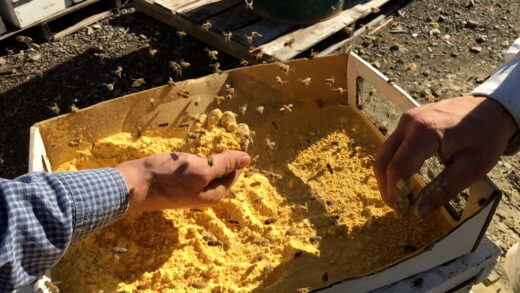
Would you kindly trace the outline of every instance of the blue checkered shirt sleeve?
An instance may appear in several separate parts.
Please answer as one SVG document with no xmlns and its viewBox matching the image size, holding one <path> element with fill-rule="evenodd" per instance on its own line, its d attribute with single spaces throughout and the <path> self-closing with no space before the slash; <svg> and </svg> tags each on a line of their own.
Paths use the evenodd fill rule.
<svg viewBox="0 0 520 293">
<path fill-rule="evenodd" d="M 9 291 L 28 284 L 56 264 L 70 244 L 85 237 L 119 218 L 126 212 L 129 202 L 129 191 L 123 178 L 117 170 L 110 168 L 74 172 L 52 173 L 39 172 L 28 174 L 12 180 L 0 179 L 0 292 Z"/>
</svg>

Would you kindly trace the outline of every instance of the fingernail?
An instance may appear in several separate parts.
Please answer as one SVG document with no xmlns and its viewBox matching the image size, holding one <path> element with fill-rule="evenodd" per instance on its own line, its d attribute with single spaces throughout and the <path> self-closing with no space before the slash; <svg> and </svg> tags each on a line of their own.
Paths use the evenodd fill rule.
<svg viewBox="0 0 520 293">
<path fill-rule="evenodd" d="M 433 211 L 434 207 L 429 203 L 428 202 L 424 202 L 419 205 L 418 212 L 421 217 L 425 217 L 427 215 L 432 211 Z"/>
<path fill-rule="evenodd" d="M 251 162 L 251 160 L 250 156 L 246 155 L 245 155 L 241 157 L 240 156 L 239 163 L 239 167 L 242 168 L 249 166 Z"/>
</svg>

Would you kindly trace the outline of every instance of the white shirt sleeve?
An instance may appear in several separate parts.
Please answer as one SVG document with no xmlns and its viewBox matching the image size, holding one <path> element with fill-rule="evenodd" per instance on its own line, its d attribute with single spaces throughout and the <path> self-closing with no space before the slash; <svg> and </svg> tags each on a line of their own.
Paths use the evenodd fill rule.
<svg viewBox="0 0 520 293">
<path fill-rule="evenodd" d="M 485 96 L 494 99 L 507 109 L 514 119 L 520 130 L 520 38 L 518 38 L 505 54 L 506 63 L 486 81 L 472 91 L 472 95 Z M 514 153 L 520 149 L 520 134 L 517 132 L 510 142 L 504 154 L 510 154 Z"/>
</svg>

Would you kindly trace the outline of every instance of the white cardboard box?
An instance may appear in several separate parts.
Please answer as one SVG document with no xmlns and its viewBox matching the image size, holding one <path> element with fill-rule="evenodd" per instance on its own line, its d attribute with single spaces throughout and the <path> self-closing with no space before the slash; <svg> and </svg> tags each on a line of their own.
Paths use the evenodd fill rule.
<svg viewBox="0 0 520 293">
<path fill-rule="evenodd" d="M 4 20 L 4 21 L 20 28 L 26 27 L 34 23 L 52 15 L 65 9 L 72 0 L 31 0 L 27 1 L 19 0 L 0 0 L 0 15 Z"/>
</svg>

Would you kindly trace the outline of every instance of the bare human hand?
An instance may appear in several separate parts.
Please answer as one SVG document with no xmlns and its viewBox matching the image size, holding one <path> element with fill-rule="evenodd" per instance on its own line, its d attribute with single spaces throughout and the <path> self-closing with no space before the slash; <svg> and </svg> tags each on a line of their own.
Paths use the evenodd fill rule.
<svg viewBox="0 0 520 293">
<path fill-rule="evenodd" d="M 166 209 L 211 206 L 215 204 L 228 193 L 227 192 L 238 178 L 242 168 L 249 166 L 251 159 L 246 153 L 238 151 L 228 151 L 215 155 L 209 160 L 185 153 L 167 153 L 154 155 L 141 159 L 123 163 L 116 167 L 125 180 L 130 192 L 130 203 L 127 213 L 139 211 L 150 211 Z"/>
<path fill-rule="evenodd" d="M 475 182 L 489 172 L 498 161 L 507 146 L 508 142 L 518 129 L 513 119 L 503 106 L 490 98 L 467 96 L 445 100 L 413 109 L 403 114 L 395 131 L 385 142 L 381 148 L 374 164 L 374 170 L 382 197 L 386 204 L 395 209 L 397 197 L 396 184 L 401 179 L 408 179 L 419 170 L 425 160 L 437 153 L 446 168 L 443 172 L 440 184 L 429 193 L 424 196 L 418 204 L 419 215 L 425 216 L 435 209 L 447 203 L 465 188 Z"/>
</svg>

